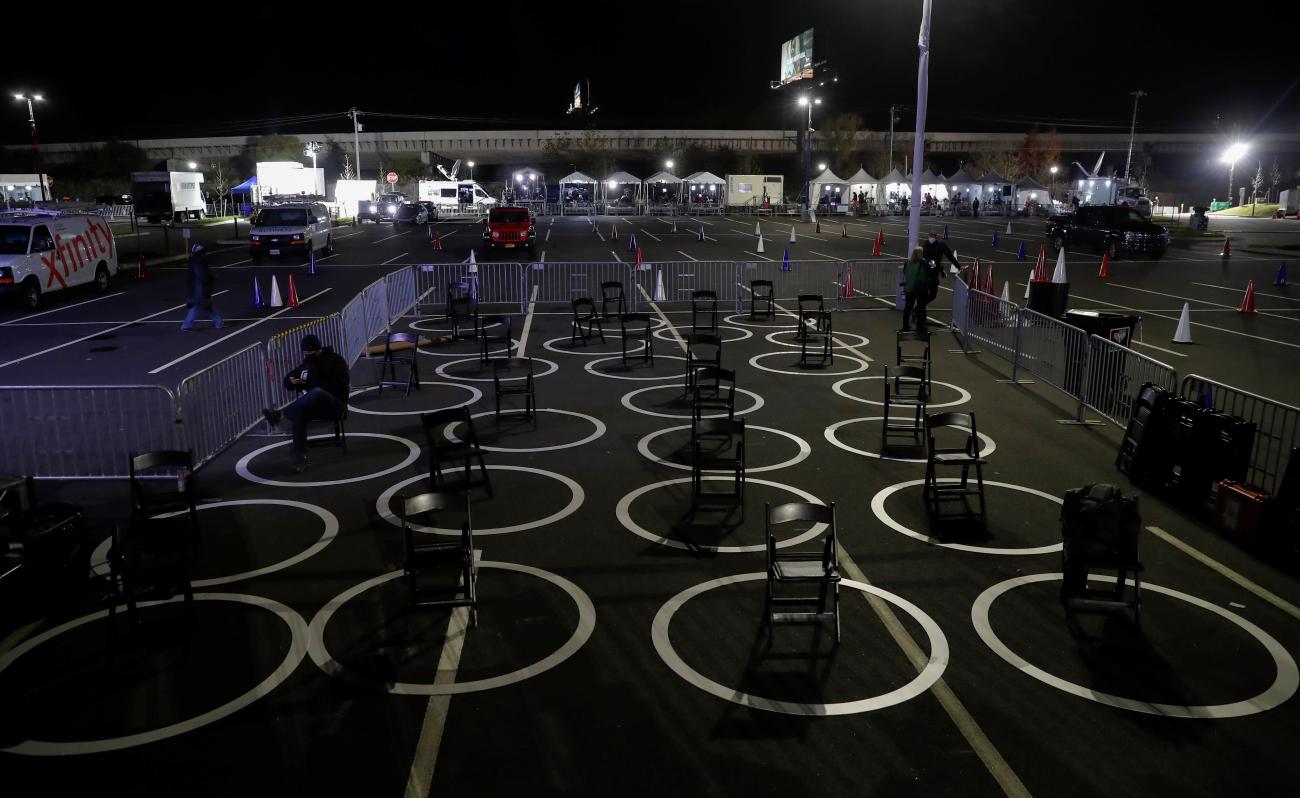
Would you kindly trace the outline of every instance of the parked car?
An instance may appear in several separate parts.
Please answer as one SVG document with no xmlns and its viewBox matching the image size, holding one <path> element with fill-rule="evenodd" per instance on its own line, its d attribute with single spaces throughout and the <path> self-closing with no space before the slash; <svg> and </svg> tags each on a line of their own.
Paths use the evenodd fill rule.
<svg viewBox="0 0 1300 798">
<path fill-rule="evenodd" d="M 1149 221 L 1133 208 L 1118 206 L 1082 206 L 1073 213 L 1050 217 L 1046 225 L 1046 234 L 1056 250 L 1068 247 L 1084 247 L 1097 250 L 1115 258 L 1122 254 L 1146 254 L 1158 259 L 1168 250 L 1169 234 L 1167 229 Z"/>
</svg>

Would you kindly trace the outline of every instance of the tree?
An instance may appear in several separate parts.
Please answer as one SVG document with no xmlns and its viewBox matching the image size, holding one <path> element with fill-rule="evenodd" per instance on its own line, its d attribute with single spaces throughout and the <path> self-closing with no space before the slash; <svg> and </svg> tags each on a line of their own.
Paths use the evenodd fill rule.
<svg viewBox="0 0 1300 798">
<path fill-rule="evenodd" d="M 1280 195 L 1278 187 L 1282 179 L 1282 175 L 1276 154 L 1272 162 L 1271 173 L 1271 186 L 1270 193 L 1273 201 L 1276 202 L 1280 201 Z"/>
<path fill-rule="evenodd" d="M 299 161 L 303 156 L 303 146 L 296 136 L 274 134 L 259 137 L 251 147 L 255 162 L 274 161 Z"/>
</svg>

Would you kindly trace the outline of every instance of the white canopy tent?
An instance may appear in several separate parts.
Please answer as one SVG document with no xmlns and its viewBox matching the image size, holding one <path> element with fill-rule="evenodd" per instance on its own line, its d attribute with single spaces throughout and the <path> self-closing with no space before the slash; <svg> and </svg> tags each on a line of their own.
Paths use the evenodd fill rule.
<svg viewBox="0 0 1300 798">
<path fill-rule="evenodd" d="M 706 171 L 701 171 L 688 176 L 683 182 L 687 202 L 694 207 L 719 207 L 724 204 L 726 180 Z"/>
<path fill-rule="evenodd" d="M 850 193 L 857 193 L 862 198 L 873 201 L 879 202 L 879 182 L 861 167 L 853 176 L 848 179 Z"/>
<path fill-rule="evenodd" d="M 642 180 L 628 173 L 623 171 L 617 171 L 606 177 L 600 184 L 601 195 L 604 200 L 606 212 L 635 212 L 641 200 Z"/>
<path fill-rule="evenodd" d="M 580 172 L 576 171 L 559 180 L 561 206 L 562 212 L 574 212 L 589 213 L 597 196 L 598 186 L 598 181 Z"/>
<path fill-rule="evenodd" d="M 525 202 L 540 201 L 544 202 L 546 198 L 546 187 L 544 174 L 537 170 L 530 167 L 516 170 L 512 173 L 510 187 L 516 201 Z"/>
<path fill-rule="evenodd" d="M 677 205 L 681 200 L 683 183 L 681 179 L 667 171 L 661 171 L 644 180 L 644 189 L 647 204 L 652 206 L 657 205 Z"/>
<path fill-rule="evenodd" d="M 1031 177 L 1026 176 L 1015 183 L 1015 205 L 1017 209 L 1026 208 L 1031 205 L 1046 208 L 1051 206 L 1050 191 Z"/>
<path fill-rule="evenodd" d="M 848 203 L 849 184 L 828 168 L 819 175 L 811 179 L 809 189 L 815 207 L 826 205 L 833 207 L 844 205 Z"/>
</svg>

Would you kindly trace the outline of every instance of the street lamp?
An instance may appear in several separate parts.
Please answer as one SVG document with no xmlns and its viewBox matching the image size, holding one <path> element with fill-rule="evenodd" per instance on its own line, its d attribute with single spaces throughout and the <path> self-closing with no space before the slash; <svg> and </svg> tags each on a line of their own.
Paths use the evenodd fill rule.
<svg viewBox="0 0 1300 798">
<path fill-rule="evenodd" d="M 1248 145 L 1238 142 L 1233 144 L 1227 149 L 1222 157 L 1221 161 L 1230 165 L 1228 192 L 1228 200 L 1230 207 L 1232 204 L 1232 197 L 1235 167 L 1235 162 L 1247 153 Z"/>
<path fill-rule="evenodd" d="M 466 163 L 469 169 L 469 179 L 472 183 L 473 178 L 472 175 L 472 171 L 475 165 L 475 162 L 471 160 Z"/>
<path fill-rule="evenodd" d="M 26 101 L 29 114 L 29 122 L 31 130 L 34 162 L 40 185 L 42 203 L 47 200 L 46 191 L 46 183 L 41 164 L 40 157 L 36 123 L 34 116 L 33 102 L 44 102 L 43 97 L 39 94 L 27 95 L 23 93 L 15 93 L 14 98 L 19 101 Z"/>
</svg>

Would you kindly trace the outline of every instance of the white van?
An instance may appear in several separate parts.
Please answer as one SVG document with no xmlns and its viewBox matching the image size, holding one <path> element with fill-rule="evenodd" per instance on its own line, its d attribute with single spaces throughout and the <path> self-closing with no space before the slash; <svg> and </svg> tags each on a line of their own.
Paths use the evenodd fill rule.
<svg viewBox="0 0 1300 798">
<path fill-rule="evenodd" d="M 97 291 L 106 291 L 119 268 L 118 254 L 108 221 L 91 215 L 61 213 L 56 211 L 31 210 L 0 213 L 0 293 L 20 293 L 23 307 L 30 312 L 39 307 L 42 294 L 93 282 Z"/>
<path fill-rule="evenodd" d="M 254 264 L 260 264 L 264 257 L 284 257 L 309 259 L 309 253 L 314 251 L 320 254 L 333 254 L 332 223 L 328 207 L 322 202 L 287 202 L 279 204 L 264 206 L 253 215 L 250 237 L 250 256 Z"/>
<path fill-rule="evenodd" d="M 487 208 L 497 204 L 496 198 L 491 197 L 476 181 L 420 181 L 418 185 L 418 200 L 432 202 L 442 211 L 455 213 L 462 208 L 472 207 L 475 211 L 486 212 Z"/>
</svg>

